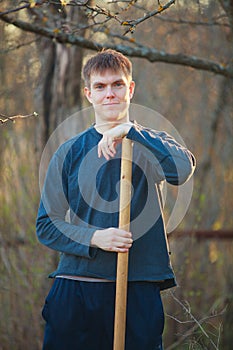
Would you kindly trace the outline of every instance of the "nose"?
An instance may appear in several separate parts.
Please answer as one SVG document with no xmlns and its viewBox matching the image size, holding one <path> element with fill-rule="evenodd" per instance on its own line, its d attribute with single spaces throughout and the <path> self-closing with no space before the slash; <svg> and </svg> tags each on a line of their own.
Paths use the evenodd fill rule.
<svg viewBox="0 0 233 350">
<path fill-rule="evenodd" d="M 109 99 L 114 98 L 114 93 L 112 89 L 111 85 L 109 85 L 107 86 L 106 97 Z"/>
</svg>

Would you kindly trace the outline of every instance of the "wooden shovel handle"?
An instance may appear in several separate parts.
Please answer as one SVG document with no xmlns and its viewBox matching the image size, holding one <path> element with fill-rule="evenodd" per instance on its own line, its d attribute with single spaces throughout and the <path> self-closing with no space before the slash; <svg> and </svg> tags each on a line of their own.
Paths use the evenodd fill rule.
<svg viewBox="0 0 233 350">
<path fill-rule="evenodd" d="M 116 294 L 115 307 L 114 337 L 114 350 L 124 350 L 125 344 L 126 318 L 127 292 L 128 268 L 128 252 L 126 253 L 118 253 L 117 262 Z M 129 231 L 130 229 L 130 213 L 131 191 L 132 163 L 132 141 L 126 138 L 123 138 L 122 143 L 121 173 L 120 184 L 120 197 L 119 220 L 119 228 Z"/>
</svg>

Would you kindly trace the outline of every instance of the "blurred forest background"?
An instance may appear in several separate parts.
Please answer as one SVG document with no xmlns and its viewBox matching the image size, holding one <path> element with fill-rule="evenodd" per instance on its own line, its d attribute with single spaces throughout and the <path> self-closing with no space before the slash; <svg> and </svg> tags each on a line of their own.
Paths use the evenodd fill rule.
<svg viewBox="0 0 233 350">
<path fill-rule="evenodd" d="M 13 1 L 1 0 L 0 5 L 0 63 L 1 67 L 0 108 L 0 267 L 0 350 L 39 350 L 41 346 L 44 324 L 40 312 L 51 283 L 47 276 L 57 264 L 57 254 L 39 244 L 35 235 L 35 222 L 40 195 L 39 186 L 39 165 L 43 150 L 50 135 L 61 122 L 74 113 L 88 106 L 82 95 L 81 67 L 85 56 L 104 47 L 116 48 L 131 58 L 134 66 L 134 79 L 137 83 L 136 92 L 133 102 L 157 111 L 173 124 L 197 159 L 197 168 L 194 179 L 194 191 L 188 212 L 176 231 L 169 234 L 173 265 L 176 272 L 179 286 L 173 291 L 163 293 L 166 316 L 166 325 L 164 339 L 166 350 L 179 349 L 232 349 L 233 299 L 232 250 L 232 189 L 233 177 L 232 158 L 233 140 L 232 136 L 233 78 L 233 1 L 202 0 L 156 1 L 42 1 Z M 89 125 L 90 120 L 79 118 L 75 127 L 78 131 Z"/>
</svg>

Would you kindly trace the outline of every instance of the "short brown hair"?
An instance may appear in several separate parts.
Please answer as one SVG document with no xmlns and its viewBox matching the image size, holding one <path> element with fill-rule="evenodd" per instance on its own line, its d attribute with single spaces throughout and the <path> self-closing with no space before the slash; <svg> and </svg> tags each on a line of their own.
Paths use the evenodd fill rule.
<svg viewBox="0 0 233 350">
<path fill-rule="evenodd" d="M 91 74 L 96 73 L 102 73 L 108 69 L 112 70 L 115 72 L 120 70 L 124 73 L 127 78 L 132 78 L 132 64 L 128 58 L 121 53 L 117 51 L 110 49 L 105 49 L 90 57 L 85 64 L 82 71 L 82 75 L 86 86 L 90 88 L 90 80 Z"/>
</svg>

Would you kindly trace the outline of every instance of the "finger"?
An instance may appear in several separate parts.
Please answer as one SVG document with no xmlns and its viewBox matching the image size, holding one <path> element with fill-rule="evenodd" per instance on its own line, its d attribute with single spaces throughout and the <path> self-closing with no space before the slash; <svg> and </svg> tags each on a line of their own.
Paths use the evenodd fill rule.
<svg viewBox="0 0 233 350">
<path fill-rule="evenodd" d="M 116 229 L 116 233 L 118 233 L 118 235 L 124 237 L 128 238 L 132 238 L 132 233 L 124 230 L 122 229 Z"/>
<path fill-rule="evenodd" d="M 115 149 L 116 145 L 116 143 L 114 140 L 109 146 L 109 151 L 111 152 L 111 156 L 114 157 L 116 153 L 116 147 Z"/>
<path fill-rule="evenodd" d="M 111 156 L 112 157 L 116 156 L 115 155 L 115 151 L 114 153 L 106 144 L 102 144 L 104 145 L 101 145 L 101 151 L 102 155 L 107 159 L 105 160 L 109 160 Z"/>
<path fill-rule="evenodd" d="M 105 141 L 104 144 L 105 150 L 108 155 L 112 157 L 114 156 L 116 152 L 115 149 L 115 142 L 113 138 L 112 137 L 108 137 Z"/>
<path fill-rule="evenodd" d="M 117 248 L 126 249 L 130 249 L 132 247 L 132 243 L 126 243 L 120 242 L 122 243 L 118 243 L 116 247 Z"/>
<path fill-rule="evenodd" d="M 132 238 L 128 238 L 120 236 L 121 237 L 117 237 L 116 236 L 115 241 L 118 245 L 122 244 L 129 245 L 131 244 L 132 246 L 133 240 Z"/>
<path fill-rule="evenodd" d="M 105 146 L 104 151 L 105 151 L 105 155 L 106 154 L 110 157 L 114 157 L 115 153 L 116 152 L 109 147 L 111 146 Z"/>
<path fill-rule="evenodd" d="M 104 142 L 100 142 L 98 145 L 98 155 L 99 159 L 102 155 L 107 159 L 105 160 L 109 160 L 109 156 L 107 151 L 107 147 L 102 143 Z"/>
<path fill-rule="evenodd" d="M 121 253 L 125 253 L 129 251 L 129 249 L 125 248 L 118 248 L 117 247 L 116 252 Z"/>
<path fill-rule="evenodd" d="M 108 153 L 106 149 L 107 148 L 103 148 L 102 146 L 101 150 L 102 154 L 105 158 L 107 160 L 111 159 L 110 158 Z"/>
<path fill-rule="evenodd" d="M 114 247 L 116 248 L 105 249 L 108 251 L 120 253 L 125 253 L 129 251 L 129 249 L 128 248 L 124 248 Z"/>
<path fill-rule="evenodd" d="M 107 140 L 102 139 L 99 143 L 98 146 L 98 155 L 99 159 L 102 155 L 108 160 L 109 158 L 108 153 L 108 149 Z"/>
<path fill-rule="evenodd" d="M 102 151 L 101 146 L 102 145 L 98 144 L 98 157 L 100 158 L 102 154 Z"/>
</svg>

